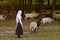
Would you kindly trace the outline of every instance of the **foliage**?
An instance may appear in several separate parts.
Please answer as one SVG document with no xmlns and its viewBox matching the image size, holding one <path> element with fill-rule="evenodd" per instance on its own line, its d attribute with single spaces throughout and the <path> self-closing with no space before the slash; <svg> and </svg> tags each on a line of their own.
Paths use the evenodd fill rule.
<svg viewBox="0 0 60 40">
<path fill-rule="evenodd" d="M 0 1 L 0 5 L 3 6 L 7 6 L 8 5 L 13 6 L 14 5 L 18 6 L 19 4 L 19 0 L 2 0 L 4 1 Z"/>
<path fill-rule="evenodd" d="M 60 0 L 56 0 L 56 4 L 59 5 L 60 5 Z M 47 0 L 45 0 L 44 4 L 47 5 L 48 5 L 48 4 Z M 48 0 L 50 1 L 50 5 L 52 5 L 53 1 L 54 0 Z"/>
<path fill-rule="evenodd" d="M 22 3 L 24 10 L 28 10 L 29 9 L 30 12 L 30 9 L 34 9 L 35 10 L 36 9 L 36 10 L 39 10 L 42 6 L 41 7 L 38 7 L 40 4 L 38 5 L 39 1 L 36 1 L 36 0 L 2 0 L 2 1 L 0 1 L 0 7 L 3 7 L 3 8 L 8 8 L 9 11 L 9 8 L 12 8 L 15 9 L 16 8 L 17 9 L 17 6 L 19 8 L 21 6 L 20 3 Z M 43 2 L 45 6 L 43 6 L 48 8 L 47 6 L 48 5 L 48 0 L 43 0 L 44 2 Z M 60 0 L 57 0 L 56 3 L 57 5 L 60 5 Z M 53 0 L 49 0 L 51 6 L 53 2 Z M 23 2 L 24 2 L 24 5 L 23 5 Z M 32 4 L 32 5 L 31 4 Z M 34 4 L 34 5 L 33 4 Z M 37 7 L 37 8 L 36 8 Z M 0 10 L 1 10 L 1 9 Z"/>
<path fill-rule="evenodd" d="M 60 0 L 57 0 L 56 4 L 59 5 L 60 5 Z"/>
</svg>

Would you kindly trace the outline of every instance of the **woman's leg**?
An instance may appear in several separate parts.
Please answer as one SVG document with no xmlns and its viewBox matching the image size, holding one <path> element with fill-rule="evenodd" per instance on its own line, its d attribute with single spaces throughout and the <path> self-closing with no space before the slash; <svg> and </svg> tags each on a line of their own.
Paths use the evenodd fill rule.
<svg viewBox="0 0 60 40">
<path fill-rule="evenodd" d="M 23 32 L 22 27 L 20 23 L 18 23 L 17 30 L 17 36 L 21 38 L 23 34 Z"/>
</svg>

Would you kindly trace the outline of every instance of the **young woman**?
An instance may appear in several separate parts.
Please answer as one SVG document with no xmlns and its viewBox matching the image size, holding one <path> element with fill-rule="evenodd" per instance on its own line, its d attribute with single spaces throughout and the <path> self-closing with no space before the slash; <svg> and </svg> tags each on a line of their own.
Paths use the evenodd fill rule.
<svg viewBox="0 0 60 40">
<path fill-rule="evenodd" d="M 23 27 L 21 19 L 22 17 L 21 16 L 22 12 L 23 11 L 19 10 L 16 16 L 16 26 L 17 26 L 16 30 L 16 34 L 19 39 L 23 34 L 22 25 Z"/>
</svg>

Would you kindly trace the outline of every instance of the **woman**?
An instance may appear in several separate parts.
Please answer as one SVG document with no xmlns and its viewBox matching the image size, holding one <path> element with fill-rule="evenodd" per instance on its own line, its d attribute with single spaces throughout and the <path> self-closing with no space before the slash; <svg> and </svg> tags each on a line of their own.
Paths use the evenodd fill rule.
<svg viewBox="0 0 60 40">
<path fill-rule="evenodd" d="M 16 16 L 16 27 L 17 25 L 16 31 L 16 35 L 20 38 L 23 34 L 22 25 L 23 27 L 22 23 L 21 18 L 22 11 L 20 10 L 19 10 Z"/>
</svg>

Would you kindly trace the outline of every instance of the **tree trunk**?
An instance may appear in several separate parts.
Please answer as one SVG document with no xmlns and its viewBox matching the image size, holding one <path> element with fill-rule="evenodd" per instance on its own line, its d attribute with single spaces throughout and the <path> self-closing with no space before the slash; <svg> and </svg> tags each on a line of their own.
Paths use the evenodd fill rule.
<svg viewBox="0 0 60 40">
<path fill-rule="evenodd" d="M 50 5 L 49 0 L 48 1 L 48 5 L 50 12 L 50 14 L 48 16 L 52 18 L 53 18 L 53 13 L 55 8 L 56 0 L 53 0 L 52 6 Z"/>
<path fill-rule="evenodd" d="M 37 27 L 38 25 L 38 28 L 41 23 L 42 18 L 43 6 L 43 0 L 39 0 L 38 9 L 39 15 L 37 19 Z"/>
<path fill-rule="evenodd" d="M 43 0 L 39 0 L 38 9 L 39 15 L 39 19 L 40 21 L 42 17 L 43 5 Z"/>
</svg>

